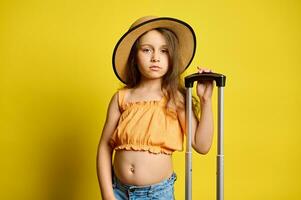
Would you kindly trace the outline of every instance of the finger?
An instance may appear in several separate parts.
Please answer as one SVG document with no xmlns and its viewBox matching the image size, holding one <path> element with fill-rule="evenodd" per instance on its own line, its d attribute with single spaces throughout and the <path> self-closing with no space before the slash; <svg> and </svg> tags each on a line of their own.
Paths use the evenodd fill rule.
<svg viewBox="0 0 301 200">
<path fill-rule="evenodd" d="M 198 70 L 203 72 L 205 68 L 201 67 L 202 66 L 197 66 L 197 68 Z"/>
<path fill-rule="evenodd" d="M 205 71 L 201 68 L 199 68 L 198 71 L 199 73 L 203 73 Z"/>
<path fill-rule="evenodd" d="M 214 81 L 211 81 L 207 83 L 207 87 L 211 89 L 211 91 L 214 87 Z"/>
<path fill-rule="evenodd" d="M 208 73 L 212 72 L 212 70 L 207 68 L 199 68 L 198 66 L 199 71 Z"/>
<path fill-rule="evenodd" d="M 208 68 L 207 68 L 202 69 L 206 72 L 210 73 L 211 71 L 212 73 L 212 70 Z"/>
<path fill-rule="evenodd" d="M 213 87 L 214 81 L 205 81 L 204 83 L 206 87 Z"/>
</svg>

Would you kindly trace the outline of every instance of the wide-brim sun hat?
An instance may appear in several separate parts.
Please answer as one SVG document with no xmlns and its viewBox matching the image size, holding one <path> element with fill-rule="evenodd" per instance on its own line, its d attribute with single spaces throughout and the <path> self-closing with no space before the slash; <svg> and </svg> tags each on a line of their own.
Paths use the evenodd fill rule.
<svg viewBox="0 0 301 200">
<path fill-rule="evenodd" d="M 193 29 L 190 25 L 185 22 L 175 18 L 167 17 L 146 16 L 141 18 L 140 18 L 134 22 L 126 33 L 120 38 L 115 47 L 113 53 L 112 62 L 114 71 L 119 80 L 126 84 L 126 75 L 125 71 L 127 67 L 127 63 L 130 53 L 132 47 L 135 42 L 140 36 L 149 31 L 156 28 L 164 28 L 168 29 L 174 33 L 178 39 L 179 45 L 179 56 L 181 56 L 182 63 L 179 67 L 179 72 L 182 73 L 190 64 L 194 56 L 196 48 L 196 37 Z"/>
</svg>

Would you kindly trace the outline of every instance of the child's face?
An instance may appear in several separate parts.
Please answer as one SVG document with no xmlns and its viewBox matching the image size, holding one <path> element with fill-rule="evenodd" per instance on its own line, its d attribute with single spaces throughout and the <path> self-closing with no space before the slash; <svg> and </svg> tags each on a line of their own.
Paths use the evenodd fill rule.
<svg viewBox="0 0 301 200">
<path fill-rule="evenodd" d="M 143 77 L 142 78 L 150 79 L 154 79 L 161 78 L 165 75 L 168 70 L 168 68 L 169 62 L 168 64 L 169 57 L 166 39 L 165 38 L 159 31 L 155 30 L 151 30 L 141 37 L 139 41 L 139 45 L 137 55 L 138 68 L 140 72 Z"/>
</svg>

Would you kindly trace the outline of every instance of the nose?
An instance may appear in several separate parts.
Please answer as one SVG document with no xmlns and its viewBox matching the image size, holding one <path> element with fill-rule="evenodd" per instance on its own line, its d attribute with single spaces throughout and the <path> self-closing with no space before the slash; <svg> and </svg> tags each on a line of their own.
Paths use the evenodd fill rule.
<svg viewBox="0 0 301 200">
<path fill-rule="evenodd" d="M 152 55 L 151 62 L 160 62 L 159 56 L 157 52 L 154 52 Z"/>
</svg>

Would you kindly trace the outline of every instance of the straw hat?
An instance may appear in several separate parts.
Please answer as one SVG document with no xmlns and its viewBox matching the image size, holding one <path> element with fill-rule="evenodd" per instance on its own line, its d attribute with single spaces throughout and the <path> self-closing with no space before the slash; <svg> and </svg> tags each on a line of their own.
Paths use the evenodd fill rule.
<svg viewBox="0 0 301 200">
<path fill-rule="evenodd" d="M 112 61 L 113 63 L 113 68 L 116 75 L 122 82 L 126 84 L 126 74 L 125 72 L 128 58 L 132 47 L 135 42 L 140 36 L 146 32 L 156 28 L 165 28 L 171 30 L 177 37 L 179 41 L 179 50 L 182 60 L 183 64 L 179 70 L 181 73 L 188 67 L 192 60 L 194 56 L 196 47 L 196 39 L 194 31 L 190 25 L 178 19 L 167 17 L 163 17 L 147 16 L 138 19 L 133 23 L 129 29 L 120 39 L 116 45 L 114 49 Z"/>
</svg>

